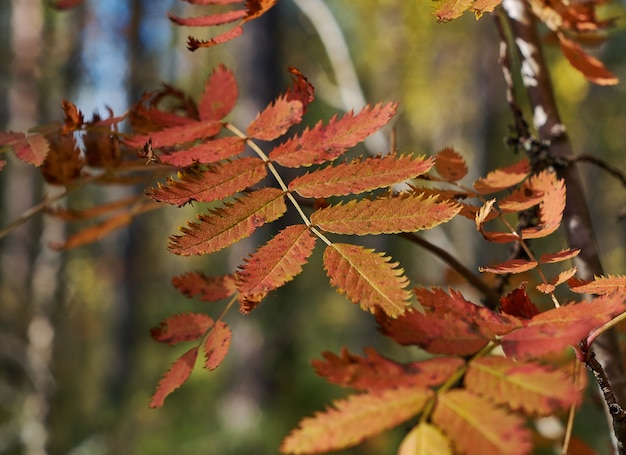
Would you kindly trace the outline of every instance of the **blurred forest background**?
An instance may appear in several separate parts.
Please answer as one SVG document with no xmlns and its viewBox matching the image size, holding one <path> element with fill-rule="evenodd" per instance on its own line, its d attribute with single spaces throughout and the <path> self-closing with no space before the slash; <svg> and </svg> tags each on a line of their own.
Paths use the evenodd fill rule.
<svg viewBox="0 0 626 455">
<path fill-rule="evenodd" d="M 232 271 L 244 256 L 263 243 L 263 233 L 210 257 L 180 258 L 166 252 L 167 237 L 197 208 L 167 208 L 138 218 L 129 226 L 91 246 L 61 253 L 48 248 L 49 242 L 62 242 L 74 228 L 44 216 L 35 217 L 0 239 L 0 453 L 33 455 L 176 454 L 276 454 L 280 441 L 297 422 L 343 392 L 317 377 L 308 364 L 324 350 L 338 352 L 343 345 L 360 354 L 363 346 L 374 346 L 399 361 L 421 355 L 418 351 L 399 350 L 378 335 L 371 317 L 336 293 L 328 284 L 319 257 L 313 257 L 302 276 L 265 300 L 249 317 L 232 312 L 227 319 L 234 332 L 233 345 L 223 365 L 213 373 L 199 371 L 158 410 L 148 409 L 149 398 L 162 374 L 183 350 L 153 343 L 147 333 L 165 316 L 188 309 L 218 315 L 222 308 L 184 299 L 170 284 L 171 277 L 197 268 L 216 275 Z M 265 17 L 246 25 L 243 37 L 218 48 L 189 53 L 184 46 L 187 34 L 208 38 L 205 32 L 175 27 L 166 19 L 166 10 L 186 16 L 203 12 L 173 0 L 90 0 L 68 12 L 53 11 L 41 0 L 0 1 L 0 130 L 24 131 L 37 124 L 62 121 L 61 98 L 71 100 L 89 117 L 94 110 L 105 115 L 109 106 L 117 115 L 163 81 L 180 87 L 196 99 L 212 69 L 221 62 L 234 69 L 241 87 L 241 98 L 232 122 L 243 127 L 288 84 L 287 65 L 298 67 L 316 87 L 316 98 L 307 115 L 309 123 L 370 103 L 392 99 L 400 101 L 400 112 L 394 121 L 398 148 L 406 153 L 433 154 L 444 146 L 453 146 L 471 162 L 471 178 L 520 158 L 504 145 L 511 120 L 498 61 L 498 36 L 491 16 L 476 21 L 471 14 L 449 24 L 437 24 L 428 3 L 415 0 L 283 0 Z M 575 149 L 625 168 L 626 83 L 607 88 L 590 86 L 555 50 L 547 48 L 558 100 Z M 605 271 L 626 274 L 624 223 L 615 221 L 626 196 L 619 182 L 598 169 L 583 164 Z M 37 170 L 11 159 L 0 175 L 0 230 L 58 189 L 44 184 Z M 363 238 L 364 243 L 387 250 L 402 263 L 413 283 L 459 287 L 471 298 L 473 292 L 438 259 L 399 239 Z M 426 237 L 472 268 L 505 255 L 507 250 L 486 251 L 470 222 L 460 220 L 428 233 Z M 626 81 L 626 34 L 622 20 L 598 53 L 611 71 Z M 142 191 L 142 187 L 83 188 L 67 198 L 66 205 L 79 208 Z M 402 435 L 389 433 L 343 454 L 393 454 Z M 367 143 L 369 154 L 388 151 L 391 129 Z M 606 7 L 605 15 L 622 16 L 621 4 Z M 591 438 L 603 419 L 585 423 Z M 351 59 L 343 54 L 343 38 Z"/>
</svg>

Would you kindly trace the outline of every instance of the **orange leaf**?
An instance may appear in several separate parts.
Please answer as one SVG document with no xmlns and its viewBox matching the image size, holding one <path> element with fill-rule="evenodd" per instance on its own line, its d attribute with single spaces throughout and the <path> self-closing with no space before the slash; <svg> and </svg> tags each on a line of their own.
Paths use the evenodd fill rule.
<svg viewBox="0 0 626 455">
<path fill-rule="evenodd" d="M 495 170 L 489 173 L 485 178 L 481 178 L 475 181 L 473 187 L 481 194 L 488 194 L 500 191 L 511 187 L 521 182 L 527 177 L 530 170 L 530 165 L 527 159 L 525 158 L 519 162 L 507 167 Z"/>
<path fill-rule="evenodd" d="M 560 45 L 564 55 L 572 66 L 583 74 L 587 80 L 598 85 L 614 85 L 620 81 L 614 74 L 607 70 L 599 60 L 588 54 L 575 42 L 565 37 L 563 33 L 559 32 L 557 34 L 559 39 Z"/>
<path fill-rule="evenodd" d="M 236 156 L 243 152 L 245 148 L 245 144 L 244 140 L 237 137 L 228 136 L 226 137 L 218 138 L 183 150 L 179 150 L 169 154 L 163 154 L 158 157 L 161 163 L 168 164 L 179 167 L 189 166 L 195 163 L 214 163 L 218 161 Z"/>
<path fill-rule="evenodd" d="M 210 277 L 201 272 L 188 272 L 188 273 L 178 276 L 172 278 L 172 284 L 184 295 L 189 298 L 198 296 L 201 301 L 212 302 L 218 301 L 226 298 L 234 294 L 236 290 L 234 278 L 230 275 L 226 275 L 215 277 Z"/>
<path fill-rule="evenodd" d="M 52 249 L 66 250 L 93 243 L 115 230 L 130 224 L 134 216 L 129 212 L 123 212 L 116 215 L 114 215 L 99 223 L 89 227 L 80 230 L 67 238 L 65 242 L 61 244 L 51 244 Z"/>
<path fill-rule="evenodd" d="M 533 269 L 537 267 L 538 263 L 537 261 L 524 260 L 520 259 L 513 259 L 505 262 L 486 267 L 479 267 L 479 271 L 483 272 L 487 272 L 497 274 L 509 274 L 522 273 Z"/>
<path fill-rule="evenodd" d="M 559 285 L 565 282 L 575 275 L 578 268 L 574 267 L 572 268 L 561 272 L 547 283 L 543 283 L 536 286 L 539 291 L 546 294 L 554 292 L 555 288 Z"/>
<path fill-rule="evenodd" d="M 409 283 L 398 263 L 390 262 L 391 258 L 360 246 L 340 243 L 336 243 L 326 247 L 324 254 L 324 266 L 332 284 L 340 294 L 345 294 L 353 303 L 357 303 L 365 310 L 372 312 L 378 309 L 391 317 L 397 317 L 403 313 L 410 297 L 410 292 L 404 289 Z"/>
<path fill-rule="evenodd" d="M 605 277 L 599 276 L 594 277 L 594 280 L 590 281 L 575 280 L 573 279 L 568 282 L 570 288 L 573 292 L 589 294 L 603 295 L 615 292 L 622 292 L 626 291 L 626 276 L 622 275 L 622 276 L 609 275 Z"/>
<path fill-rule="evenodd" d="M 242 19 L 246 16 L 246 10 L 235 10 L 222 13 L 190 18 L 182 18 L 168 12 L 167 15 L 172 22 L 178 25 L 192 27 L 201 27 L 221 25 L 237 21 L 237 20 Z"/>
<path fill-rule="evenodd" d="M 556 253 L 544 254 L 540 256 L 539 263 L 543 264 L 552 263 L 556 263 L 571 259 L 575 257 L 580 253 L 581 249 L 565 249 L 567 250 L 562 250 Z"/>
<path fill-rule="evenodd" d="M 454 182 L 458 181 L 467 175 L 468 171 L 467 165 L 463 157 L 453 149 L 449 147 L 446 147 L 439 151 L 435 158 L 435 169 L 440 176 L 449 181 Z"/>
<path fill-rule="evenodd" d="M 246 6 L 248 10 L 246 17 L 243 22 L 246 22 L 255 19 L 259 17 L 265 13 L 276 4 L 277 0 L 246 0 Z"/>
<path fill-rule="evenodd" d="M 290 127 L 301 122 L 302 116 L 306 111 L 308 104 L 313 100 L 313 87 L 303 75 L 296 68 L 290 68 L 290 72 L 295 76 L 292 87 L 287 90 L 285 94 L 279 97 L 262 111 L 258 115 L 247 128 L 247 136 L 262 140 L 271 141 L 285 134 Z"/>
<path fill-rule="evenodd" d="M 276 235 L 247 259 L 236 275 L 237 279 L 237 289 L 244 300 L 247 296 L 265 295 L 269 292 L 282 286 L 291 280 L 302 271 L 302 267 L 307 261 L 314 249 L 317 237 L 313 236 L 305 224 L 288 226 Z M 245 314 L 253 308 L 245 308 Z"/>
<path fill-rule="evenodd" d="M 555 411 L 578 403 L 581 398 L 580 392 L 569 377 L 560 370 L 553 370 L 543 365 L 536 363 L 522 363 L 501 357 L 490 356 L 481 358 L 471 361 L 464 379 L 465 386 L 469 391 L 481 396 L 497 404 L 505 405 L 514 410 L 523 410 L 526 414 L 541 415 L 549 415 Z"/>
<path fill-rule="evenodd" d="M 232 333 L 229 327 L 222 321 L 217 321 L 203 345 L 203 349 L 205 357 L 205 361 L 204 368 L 205 368 L 211 371 L 217 368 L 225 358 L 231 343 Z"/>
<path fill-rule="evenodd" d="M 359 113 L 355 115 L 351 111 L 338 120 L 335 115 L 325 126 L 320 122 L 311 129 L 307 128 L 299 137 L 293 138 L 273 149 L 270 153 L 270 158 L 285 167 L 298 167 L 321 163 L 334 160 L 350 148 L 361 142 L 388 123 L 391 118 L 395 115 L 397 107 L 396 103 L 389 102 L 384 104 L 378 104 L 373 107 L 367 106 Z"/>
<path fill-rule="evenodd" d="M 183 313 L 167 317 L 158 326 L 151 329 L 150 332 L 151 337 L 156 341 L 173 345 L 181 342 L 194 340 L 204 335 L 208 329 L 212 327 L 214 323 L 212 318 L 204 314 L 198 313 Z"/>
<path fill-rule="evenodd" d="M 385 156 L 370 157 L 364 160 L 355 160 L 317 170 L 294 179 L 289 185 L 289 189 L 305 197 L 323 198 L 338 195 L 356 194 L 396 184 L 423 174 L 433 166 L 433 159 L 422 157 L 413 158 L 408 155 L 398 155 L 393 153 Z"/>
<path fill-rule="evenodd" d="M 280 449 L 282 453 L 299 454 L 321 453 L 333 450 L 337 450 L 357 445 L 367 438 L 374 436 L 407 420 L 419 413 L 433 393 L 427 388 L 405 388 L 391 389 L 371 394 L 351 395 L 346 399 L 333 402 L 333 407 L 302 420 L 298 428 L 294 430 L 285 438 Z"/>
<path fill-rule="evenodd" d="M 230 162 L 222 162 L 204 172 L 198 173 L 179 174 L 180 180 L 175 181 L 169 177 L 165 185 L 158 184 L 158 188 L 147 189 L 145 193 L 154 200 L 180 206 L 193 201 L 210 202 L 222 199 L 239 192 L 253 185 L 263 179 L 267 174 L 265 164 L 261 159 L 254 157 L 243 157 Z"/>
<path fill-rule="evenodd" d="M 437 17 L 438 22 L 447 22 L 459 17 L 472 6 L 473 0 L 435 0 L 435 10 L 433 14 Z"/>
<path fill-rule="evenodd" d="M 180 228 L 184 235 L 170 237 L 170 242 L 168 249 L 175 254 L 187 256 L 193 254 L 208 254 L 224 248 L 252 234 L 257 228 L 282 216 L 286 210 L 283 191 L 276 188 L 265 188 L 254 192 L 245 194 L 243 198 L 237 200 L 232 204 L 226 204 L 223 208 L 212 210 L 207 214 L 197 215 L 198 223 L 190 222 L 187 227 Z"/>
<path fill-rule="evenodd" d="M 477 19 L 482 16 L 482 14 L 494 11 L 497 6 L 501 4 L 502 0 L 474 0 L 474 2 L 471 9 L 474 11 Z"/>
<path fill-rule="evenodd" d="M 589 334 L 593 330 L 601 326 L 626 310 L 626 298 L 619 294 L 612 294 L 603 297 L 599 297 L 588 303 L 570 304 L 541 313 L 532 318 L 525 327 L 504 336 L 502 340 L 502 348 L 507 356 L 522 359 L 537 357 L 553 352 L 562 350 L 569 345 L 574 345 Z"/>
<path fill-rule="evenodd" d="M 372 200 L 365 199 L 360 201 L 352 200 L 346 203 L 319 209 L 310 216 L 311 223 L 323 230 L 336 233 L 361 235 L 387 233 L 410 232 L 432 228 L 449 220 L 459 213 L 460 205 L 449 201 L 439 202 L 435 197 L 423 198 L 421 194 L 413 195 L 400 194 L 402 195 Z"/>
<path fill-rule="evenodd" d="M 198 110 L 200 119 L 204 121 L 221 120 L 232 111 L 236 103 L 238 95 L 238 87 L 233 72 L 223 65 L 219 65 L 207 80 L 205 84 L 204 90 L 198 102 Z"/>
<path fill-rule="evenodd" d="M 360 390 L 372 391 L 396 387 L 409 387 L 413 386 L 426 387 L 439 385 L 446 381 L 453 372 L 465 364 L 462 359 L 451 357 L 443 357 L 408 363 L 399 363 L 381 356 L 374 348 L 364 348 L 365 357 L 360 357 L 349 353 L 346 348 L 342 348 L 341 357 L 329 352 L 322 352 L 323 360 L 313 360 L 312 365 L 318 375 L 324 377 L 331 383 Z"/>
<path fill-rule="evenodd" d="M 560 225 L 562 218 L 566 200 L 566 191 L 564 181 L 557 178 L 555 174 L 544 171 L 540 174 L 537 174 L 532 182 L 533 188 L 537 190 L 543 191 L 543 200 L 540 204 L 539 209 L 539 222 L 537 227 L 525 228 L 521 230 L 521 235 L 523 239 L 532 239 L 545 237 L 557 230 Z"/>
<path fill-rule="evenodd" d="M 169 370 L 165 373 L 160 381 L 149 405 L 152 409 L 162 406 L 166 397 L 171 393 L 178 388 L 187 380 L 193 369 L 198 352 L 198 347 L 196 346 L 185 353 L 174 362 Z"/>
<path fill-rule="evenodd" d="M 528 454 L 532 447 L 530 430 L 524 428 L 524 419 L 495 407 L 485 400 L 465 390 L 452 390 L 438 395 L 437 403 L 432 418 L 433 423 L 442 429 L 451 440 L 457 452 L 469 455 L 501 454 L 506 455 L 523 455 Z"/>
<path fill-rule="evenodd" d="M 132 196 L 97 205 L 80 210 L 56 208 L 54 209 L 49 209 L 45 212 L 64 221 L 77 221 L 86 220 L 108 214 L 122 208 L 138 203 L 143 196 L 139 195 L 137 196 Z"/>
<path fill-rule="evenodd" d="M 450 440 L 436 427 L 428 423 L 420 423 L 408 433 L 400 445 L 397 455 L 453 455 Z"/>
</svg>

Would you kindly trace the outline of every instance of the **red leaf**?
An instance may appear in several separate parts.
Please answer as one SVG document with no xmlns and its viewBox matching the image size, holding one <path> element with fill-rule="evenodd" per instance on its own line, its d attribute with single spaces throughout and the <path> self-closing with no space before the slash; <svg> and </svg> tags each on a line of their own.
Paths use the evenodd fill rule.
<svg viewBox="0 0 626 455">
<path fill-rule="evenodd" d="M 468 170 L 467 165 L 463 157 L 452 148 L 450 147 L 445 147 L 436 154 L 435 169 L 440 176 L 449 181 L 454 182 L 458 181 L 467 175 Z"/>
<path fill-rule="evenodd" d="M 513 165 L 490 172 L 485 178 L 481 178 L 475 181 L 473 187 L 481 194 L 489 194 L 509 188 L 521 182 L 527 177 L 530 170 L 530 165 L 527 159 L 525 158 Z"/>
<path fill-rule="evenodd" d="M 7 145 L 13 148 L 15 155 L 21 160 L 32 165 L 37 166 L 42 165 L 50 149 L 50 145 L 48 141 L 43 135 L 39 134 L 26 135 L 22 133 L 16 133 L 10 132 L 8 133 L 0 132 L 0 145 Z"/>
<path fill-rule="evenodd" d="M 205 361 L 204 368 L 205 368 L 211 371 L 217 368 L 225 358 L 231 343 L 232 333 L 229 327 L 222 321 L 217 321 L 203 345 L 203 349 L 205 357 Z"/>
<path fill-rule="evenodd" d="M 328 246 L 324 253 L 324 265 L 332 286 L 336 287 L 340 294 L 345 294 L 353 303 L 357 303 L 365 310 L 374 312 L 378 309 L 391 317 L 396 317 L 404 312 L 411 294 L 404 288 L 408 285 L 408 281 L 398 263 L 390 262 L 391 258 L 373 250 L 350 244 L 335 243 Z"/>
<path fill-rule="evenodd" d="M 524 428 L 524 420 L 519 417 L 504 410 L 495 407 L 485 400 L 464 390 L 452 390 L 438 395 L 437 403 L 432 418 L 433 423 L 440 427 L 451 440 L 457 452 L 469 455 L 503 454 L 508 455 L 525 455 L 529 453 L 532 447 L 530 430 Z"/>
<path fill-rule="evenodd" d="M 343 154 L 347 149 L 361 142 L 384 126 L 396 114 L 397 104 L 392 102 L 384 104 L 378 104 L 373 107 L 367 106 L 358 114 L 348 113 L 338 120 L 335 115 L 325 126 L 320 122 L 311 129 L 307 128 L 299 137 L 295 137 L 280 145 L 270 152 L 270 158 L 285 167 L 299 167 L 331 161 Z"/>
<path fill-rule="evenodd" d="M 245 263 L 237 273 L 237 287 L 243 299 L 251 298 L 255 301 L 254 297 L 260 295 L 264 296 L 269 292 L 280 287 L 291 280 L 301 272 L 303 266 L 314 249 L 317 237 L 311 234 L 307 226 L 303 224 L 288 226 L 276 235 L 247 259 Z M 242 308 L 245 314 L 253 308 Z"/>
<path fill-rule="evenodd" d="M 282 216 L 286 210 L 283 191 L 276 188 L 264 188 L 246 195 L 232 204 L 226 204 L 224 208 L 212 210 L 207 214 L 197 215 L 198 223 L 189 222 L 187 227 L 180 228 L 184 235 L 170 237 L 169 251 L 175 254 L 187 256 L 193 254 L 208 254 L 224 248 L 252 234 L 257 228 Z"/>
<path fill-rule="evenodd" d="M 189 298 L 198 296 L 201 301 L 212 302 L 218 301 L 224 299 L 233 295 L 236 291 L 234 278 L 230 275 L 226 275 L 215 277 L 210 277 L 201 272 L 188 272 L 188 273 L 178 276 L 172 278 L 172 284 L 184 295 Z"/>
<path fill-rule="evenodd" d="M 206 164 L 213 163 L 236 156 L 243 152 L 245 148 L 245 144 L 244 140 L 237 137 L 228 136 L 226 137 L 218 138 L 184 150 L 180 150 L 170 154 L 164 154 L 159 156 L 159 161 L 163 163 L 179 167 L 189 166 L 195 163 L 204 163 Z"/>
<path fill-rule="evenodd" d="M 358 201 L 352 200 L 344 204 L 340 204 L 320 209 L 314 212 L 310 217 L 311 223 L 328 232 L 362 235 L 386 233 L 413 232 L 432 228 L 453 218 L 461 210 L 459 205 L 450 201 L 438 202 L 435 197 L 425 198 L 420 194 L 414 195 L 402 195 L 372 200 L 365 199 Z"/>
<path fill-rule="evenodd" d="M 487 344 L 489 340 L 495 340 L 497 336 L 507 333 L 522 325 L 520 321 L 515 318 L 493 312 L 486 308 L 478 306 L 464 299 L 460 293 L 451 290 L 451 295 L 436 287 L 431 291 L 421 288 L 416 288 L 415 292 L 418 299 L 424 308 L 425 314 L 413 310 L 396 319 L 392 319 L 377 313 L 377 320 L 380 325 L 380 331 L 402 345 L 417 345 L 431 353 L 462 355 L 470 355 L 475 353 Z"/>
<path fill-rule="evenodd" d="M 607 70 L 599 60 L 588 54 L 575 42 L 565 37 L 564 33 L 558 32 L 557 35 L 559 39 L 560 45 L 564 55 L 573 67 L 582 73 L 586 79 L 593 83 L 600 85 L 614 85 L 620 81 L 614 74 Z"/>
<path fill-rule="evenodd" d="M 238 95 L 238 87 L 233 72 L 223 65 L 219 65 L 213 72 L 206 82 L 203 92 L 198 103 L 198 108 L 200 119 L 204 121 L 221 120 L 232 111 L 236 103 Z"/>
<path fill-rule="evenodd" d="M 533 317 L 525 327 L 504 336 L 502 340 L 502 348 L 507 356 L 522 359 L 537 357 L 566 348 L 569 345 L 574 345 L 589 334 L 593 330 L 601 326 L 619 314 L 626 310 L 626 298 L 618 293 L 600 297 L 588 303 L 571 304 L 550 310 Z"/>
<path fill-rule="evenodd" d="M 162 406 L 166 397 L 171 393 L 178 388 L 187 380 L 193 369 L 198 352 L 198 347 L 196 346 L 185 353 L 174 362 L 169 370 L 165 373 L 160 381 L 149 405 L 152 409 Z"/>
<path fill-rule="evenodd" d="M 138 135 L 126 140 L 127 145 L 132 148 L 142 148 L 151 139 L 153 148 L 170 147 L 194 141 L 198 139 L 204 139 L 213 137 L 221 130 L 222 125 L 219 121 L 193 121 L 180 126 L 176 126 L 146 135 Z"/>
<path fill-rule="evenodd" d="M 60 10 L 69 9 L 77 6 L 83 3 L 85 1 L 83 0 L 56 0 L 50 4 L 52 7 Z"/>
<path fill-rule="evenodd" d="M 242 191 L 263 179 L 267 174 L 265 164 L 261 159 L 254 157 L 244 157 L 231 162 L 223 162 L 201 173 L 180 174 L 180 181 L 174 181 L 169 177 L 165 185 L 158 184 L 158 188 L 150 188 L 145 191 L 146 195 L 159 202 L 163 202 L 179 206 L 195 201 L 204 202 L 210 202 L 222 199 Z"/>
<path fill-rule="evenodd" d="M 409 363 L 399 363 L 381 356 L 375 349 L 369 348 L 364 349 L 365 357 L 360 357 L 349 353 L 346 348 L 342 348 L 340 356 L 327 352 L 322 353 L 324 360 L 313 360 L 312 364 L 317 374 L 325 378 L 331 383 L 360 390 L 372 391 L 396 387 L 427 387 L 439 385 L 446 381 L 454 371 L 461 367 L 464 363 L 462 359 L 451 357 L 444 357 Z"/>
<path fill-rule="evenodd" d="M 407 420 L 420 412 L 433 392 L 428 388 L 411 388 L 392 389 L 374 393 L 349 396 L 347 399 L 335 401 L 332 408 L 302 420 L 298 428 L 294 430 L 286 437 L 281 446 L 281 452 L 286 453 L 299 454 L 322 453 L 333 450 L 337 450 L 357 445 L 367 438 L 374 436 Z"/>
<path fill-rule="evenodd" d="M 506 314 L 516 317 L 523 320 L 529 320 L 541 312 L 530 299 L 525 291 L 525 283 L 515 289 L 505 296 L 501 298 L 501 311 Z"/>
<path fill-rule="evenodd" d="M 168 317 L 160 323 L 160 325 L 151 329 L 150 334 L 152 338 L 156 341 L 173 345 L 186 341 L 192 341 L 204 335 L 208 329 L 212 327 L 214 323 L 212 318 L 204 314 L 198 313 L 183 313 Z"/>
<path fill-rule="evenodd" d="M 433 165 L 433 159 L 421 157 L 413 158 L 408 155 L 398 155 L 393 153 L 385 156 L 370 157 L 364 160 L 356 160 L 342 163 L 336 166 L 328 166 L 296 178 L 290 182 L 289 187 L 290 191 L 295 191 L 303 197 L 323 198 L 338 195 L 358 194 L 359 193 L 393 185 L 426 173 Z"/>
<path fill-rule="evenodd" d="M 68 237 L 64 243 L 60 244 L 51 243 L 51 248 L 61 250 L 67 250 L 93 243 L 115 230 L 130 224 L 134 216 L 129 212 L 123 212 L 112 216 L 97 224 L 82 229 Z"/>
<path fill-rule="evenodd" d="M 308 105 L 313 98 L 313 87 L 301 73 L 294 68 L 290 68 L 290 72 L 295 76 L 292 87 L 283 95 L 279 97 L 259 114 L 247 128 L 247 135 L 257 139 L 269 141 L 273 140 L 285 134 L 291 126 L 300 123 Z"/>
</svg>

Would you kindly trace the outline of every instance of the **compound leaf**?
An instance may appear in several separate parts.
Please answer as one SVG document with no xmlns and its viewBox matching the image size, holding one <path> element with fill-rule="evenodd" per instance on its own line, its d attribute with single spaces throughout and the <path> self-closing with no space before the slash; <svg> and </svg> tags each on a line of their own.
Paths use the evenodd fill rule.
<svg viewBox="0 0 626 455">
<path fill-rule="evenodd" d="M 399 268 L 397 263 L 390 262 L 391 258 L 360 246 L 340 243 L 336 243 L 326 247 L 324 254 L 324 265 L 332 285 L 337 288 L 338 292 L 347 296 L 353 303 L 357 303 L 365 310 L 372 312 L 378 309 L 391 317 L 396 317 L 403 313 L 410 297 L 410 292 L 404 288 L 409 284 L 408 280 L 404 275 L 403 269 Z"/>
<path fill-rule="evenodd" d="M 193 254 L 206 254 L 214 252 L 226 247 L 252 234 L 257 228 L 282 216 L 286 210 L 283 191 L 276 188 L 265 188 L 248 194 L 223 208 L 212 210 L 207 214 L 197 215 L 199 222 L 190 222 L 187 227 L 180 228 L 184 235 L 171 236 L 168 248 L 172 253 L 185 256 Z"/>
</svg>

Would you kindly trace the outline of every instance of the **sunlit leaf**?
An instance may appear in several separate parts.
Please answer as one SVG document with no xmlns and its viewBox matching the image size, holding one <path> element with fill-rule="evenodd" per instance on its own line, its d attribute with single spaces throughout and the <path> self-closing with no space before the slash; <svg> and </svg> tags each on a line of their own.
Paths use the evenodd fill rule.
<svg viewBox="0 0 626 455">
<path fill-rule="evenodd" d="M 345 294 L 353 303 L 357 303 L 365 310 L 372 312 L 378 309 L 392 317 L 396 317 L 403 313 L 410 298 L 410 292 L 405 289 L 409 283 L 398 263 L 390 262 L 391 258 L 373 250 L 354 245 L 339 243 L 335 243 L 326 248 L 324 254 L 324 266 L 332 284 L 341 294 Z"/>
<path fill-rule="evenodd" d="M 384 126 L 396 114 L 397 104 L 389 102 L 384 104 L 378 104 L 372 107 L 367 105 L 358 115 L 351 112 L 346 114 L 339 120 L 336 116 L 331 118 L 327 124 L 318 123 L 312 128 L 308 128 L 300 135 L 280 145 L 270 152 L 270 158 L 283 166 L 290 167 L 308 166 L 334 160 L 345 152 L 348 148 L 353 147 Z"/>
<path fill-rule="evenodd" d="M 423 157 L 412 158 L 408 155 L 398 155 L 394 153 L 384 156 L 371 157 L 364 160 L 355 160 L 328 167 L 308 173 L 291 181 L 288 188 L 304 197 L 322 198 L 337 195 L 356 194 L 384 187 L 388 187 L 423 174 L 433 166 L 433 160 Z"/>
<path fill-rule="evenodd" d="M 203 254 L 212 253 L 228 246 L 250 235 L 259 227 L 281 217 L 286 210 L 283 191 L 276 188 L 265 188 L 248 194 L 223 208 L 212 210 L 207 214 L 197 215 L 198 222 L 190 222 L 187 227 L 181 227 L 182 235 L 170 237 L 170 243 L 168 248 L 172 253 L 180 255 Z"/>
<path fill-rule="evenodd" d="M 202 347 L 205 357 L 204 368 L 211 371 L 217 368 L 222 362 L 228 352 L 231 343 L 232 333 L 229 327 L 222 321 L 217 321 L 211 330 Z"/>
<path fill-rule="evenodd" d="M 333 407 L 302 420 L 298 428 L 292 431 L 282 443 L 281 452 L 289 454 L 309 454 L 322 453 L 332 450 L 337 450 L 357 445 L 367 438 L 374 436 L 407 420 L 419 413 L 427 401 L 432 395 L 432 391 L 427 388 L 402 388 L 387 390 L 375 393 L 350 396 L 346 399 L 333 402 Z"/>
<path fill-rule="evenodd" d="M 498 404 L 502 404 L 514 410 L 523 410 L 526 414 L 543 415 L 548 415 L 555 411 L 578 403 L 582 397 L 571 379 L 560 370 L 554 370 L 538 363 L 522 362 L 516 362 L 507 358 L 491 356 L 477 359 L 470 362 L 464 381 L 465 387 L 470 391 Z"/>
<path fill-rule="evenodd" d="M 438 395 L 437 403 L 432 418 L 433 423 L 440 427 L 450 439 L 457 452 L 469 455 L 524 455 L 528 454 L 532 447 L 530 430 L 524 427 L 524 419 L 496 407 L 485 400 L 465 390 L 452 390 Z"/>
<path fill-rule="evenodd" d="M 403 195 L 371 200 L 365 199 L 360 201 L 352 200 L 344 204 L 340 204 L 320 209 L 313 213 L 310 218 L 312 223 L 325 231 L 343 234 L 354 234 L 361 235 L 387 233 L 410 232 L 432 228 L 453 218 L 460 210 L 460 205 L 447 201 L 439 202 L 434 198 L 425 198 L 421 195 Z"/>
<path fill-rule="evenodd" d="M 435 426 L 427 423 L 420 423 L 409 432 L 404 439 L 399 447 L 397 455 L 453 455 L 451 444 L 450 440 Z"/>
<path fill-rule="evenodd" d="M 606 277 L 600 276 L 596 276 L 593 280 L 589 281 L 584 280 L 570 279 L 568 283 L 572 291 L 579 293 L 602 295 L 620 291 L 622 292 L 626 290 L 626 275 L 607 275 Z"/>
</svg>

